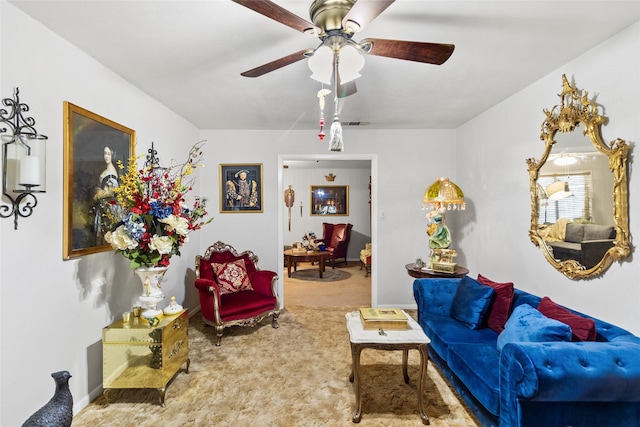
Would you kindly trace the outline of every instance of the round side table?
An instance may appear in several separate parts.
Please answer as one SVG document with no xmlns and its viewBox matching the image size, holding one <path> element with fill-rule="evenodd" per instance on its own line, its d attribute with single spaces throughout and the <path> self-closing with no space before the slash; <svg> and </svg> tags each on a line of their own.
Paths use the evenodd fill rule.
<svg viewBox="0 0 640 427">
<path fill-rule="evenodd" d="M 409 276 L 416 278 L 459 278 L 463 277 L 469 273 L 469 269 L 457 265 L 454 273 L 436 272 L 438 271 L 429 270 L 416 267 L 414 263 L 404 265 Z"/>
</svg>

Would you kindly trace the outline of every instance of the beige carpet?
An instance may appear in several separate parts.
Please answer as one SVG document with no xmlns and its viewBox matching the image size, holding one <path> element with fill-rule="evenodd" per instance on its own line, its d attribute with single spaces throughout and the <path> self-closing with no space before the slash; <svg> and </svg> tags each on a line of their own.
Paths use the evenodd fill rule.
<svg viewBox="0 0 640 427">
<path fill-rule="evenodd" d="M 74 417 L 73 426 L 194 426 L 350 426 L 355 401 L 353 384 L 348 381 L 351 367 L 350 349 L 344 314 L 356 307 L 320 308 L 291 306 L 280 315 L 280 329 L 273 329 L 267 319 L 255 328 L 234 327 L 225 331 L 221 347 L 215 347 L 214 329 L 203 325 L 199 313 L 192 317 L 189 330 L 191 367 L 189 373 L 179 373 L 166 389 L 166 408 L 159 407 L 157 392 L 153 390 L 115 390 L 111 392 L 109 406 L 101 396 Z M 410 384 L 405 384 L 402 377 L 402 353 L 365 349 L 362 354 L 363 426 L 421 426 L 416 395 L 419 356 L 417 351 L 410 351 L 409 366 Z M 466 427 L 479 425 L 461 404 L 433 366 L 429 363 L 425 400 L 432 427 L 451 426 Z"/>
<path fill-rule="evenodd" d="M 324 276 L 328 279 L 319 279 L 318 274 L 318 266 L 299 262 L 297 272 L 292 272 L 292 277 L 288 279 L 286 267 L 279 276 L 284 277 L 284 306 L 328 307 L 359 306 L 371 306 L 371 276 L 365 277 L 365 270 L 360 270 L 360 262 L 349 262 L 347 267 L 341 264 L 334 269 L 327 265 Z M 333 280 L 337 275 L 342 280 Z"/>
</svg>

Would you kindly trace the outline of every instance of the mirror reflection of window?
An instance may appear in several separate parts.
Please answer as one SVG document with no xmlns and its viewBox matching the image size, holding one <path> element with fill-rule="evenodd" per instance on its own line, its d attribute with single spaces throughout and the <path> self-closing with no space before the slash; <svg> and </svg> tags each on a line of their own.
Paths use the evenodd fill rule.
<svg viewBox="0 0 640 427">
<path fill-rule="evenodd" d="M 539 224 L 552 224 L 561 218 L 569 219 L 574 222 L 584 222 L 588 223 L 592 222 L 592 202 L 593 198 L 592 193 L 592 177 L 591 172 L 582 172 L 578 173 L 570 173 L 567 175 L 542 175 L 538 178 L 538 182 L 543 189 L 548 189 L 550 185 L 557 181 L 561 181 L 566 183 L 569 189 L 569 196 L 555 200 L 547 193 L 546 205 L 540 207 L 538 221 Z"/>
</svg>

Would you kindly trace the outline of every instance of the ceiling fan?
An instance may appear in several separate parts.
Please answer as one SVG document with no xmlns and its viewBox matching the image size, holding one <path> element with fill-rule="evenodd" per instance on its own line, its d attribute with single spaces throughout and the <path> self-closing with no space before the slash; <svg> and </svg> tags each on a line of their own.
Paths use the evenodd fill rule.
<svg viewBox="0 0 640 427">
<path fill-rule="evenodd" d="M 312 23 L 298 16 L 269 0 L 232 0 L 237 3 L 301 32 L 317 36 L 322 43 L 314 49 L 304 49 L 241 73 L 244 77 L 258 77 L 304 59 L 320 55 L 321 48 L 328 47 L 333 53 L 334 61 L 337 61 L 337 51 L 355 50 L 356 54 L 361 53 L 392 58 L 439 65 L 444 64 L 453 53 L 454 45 L 447 44 L 368 38 L 356 43 L 352 38 L 354 34 L 360 31 L 396 0 L 313 0 L 309 10 Z M 348 96 L 356 92 L 355 84 L 351 77 L 345 78 L 337 66 L 331 68 L 329 77 L 338 76 L 334 81 L 340 97 Z"/>
</svg>

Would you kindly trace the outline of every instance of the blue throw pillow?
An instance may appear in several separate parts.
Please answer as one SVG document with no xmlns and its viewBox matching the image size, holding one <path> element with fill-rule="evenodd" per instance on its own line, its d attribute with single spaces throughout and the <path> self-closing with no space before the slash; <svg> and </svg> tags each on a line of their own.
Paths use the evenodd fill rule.
<svg viewBox="0 0 640 427">
<path fill-rule="evenodd" d="M 499 334 L 497 341 L 497 348 L 500 352 L 506 344 L 512 342 L 537 342 L 560 341 L 572 341 L 572 332 L 570 327 L 563 323 L 545 316 L 539 311 L 527 304 L 522 304 L 514 309 L 513 312 L 505 325 L 505 330 Z"/>
<path fill-rule="evenodd" d="M 471 329 L 478 329 L 482 327 L 494 294 L 494 289 L 489 286 L 483 285 L 468 276 L 464 276 L 461 281 L 458 287 L 452 303 L 450 314 L 453 318 L 461 322 Z"/>
</svg>

